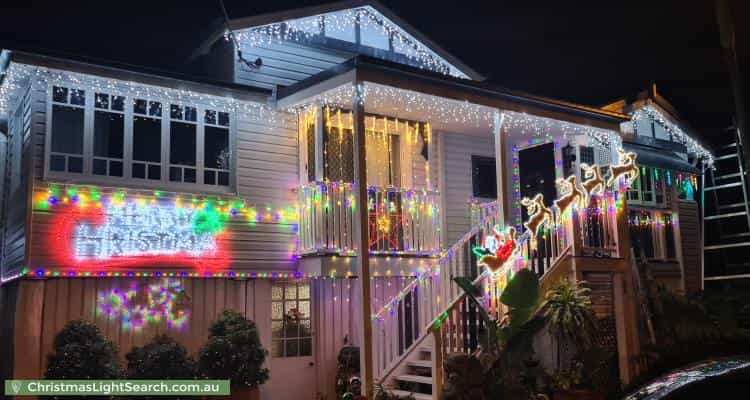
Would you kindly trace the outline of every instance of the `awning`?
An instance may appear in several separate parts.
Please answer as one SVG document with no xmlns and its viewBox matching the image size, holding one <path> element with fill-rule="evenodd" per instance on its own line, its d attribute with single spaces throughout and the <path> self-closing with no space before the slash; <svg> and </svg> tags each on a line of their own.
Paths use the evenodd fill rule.
<svg viewBox="0 0 750 400">
<path fill-rule="evenodd" d="M 673 151 L 643 145 L 630 142 L 623 142 L 623 147 L 625 151 L 633 152 L 637 153 L 637 163 L 641 165 L 672 170 L 694 174 L 701 174 L 700 170 L 688 162 L 681 158 L 678 154 Z"/>
</svg>

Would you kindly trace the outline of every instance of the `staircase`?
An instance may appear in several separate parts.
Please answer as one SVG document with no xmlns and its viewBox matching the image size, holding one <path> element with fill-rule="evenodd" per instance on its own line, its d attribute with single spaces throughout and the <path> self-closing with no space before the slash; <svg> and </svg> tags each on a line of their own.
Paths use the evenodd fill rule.
<svg viewBox="0 0 750 400">
<path fill-rule="evenodd" d="M 456 277 L 471 277 L 476 287 L 481 287 L 485 293 L 483 307 L 492 318 L 500 319 L 505 311 L 498 298 L 504 286 L 503 277 L 496 277 L 486 269 L 478 267 L 471 248 L 482 241 L 485 232 L 491 232 L 496 222 L 496 207 L 494 203 L 472 206 L 472 229 L 441 255 L 434 267 L 418 276 L 373 315 L 373 336 L 374 378 L 390 392 L 400 396 L 413 395 L 417 400 L 438 399 L 443 390 L 443 360 L 451 353 L 473 353 L 479 349 L 479 335 L 485 326 L 475 306 L 452 280 Z M 617 213 L 614 207 L 603 207 L 594 214 L 591 210 L 555 215 L 554 223 L 537 237 L 536 246 L 532 248 L 527 234 L 519 241 L 525 262 L 524 267 L 536 272 L 541 278 L 542 291 L 571 271 L 573 256 L 604 257 L 617 257 Z"/>
</svg>

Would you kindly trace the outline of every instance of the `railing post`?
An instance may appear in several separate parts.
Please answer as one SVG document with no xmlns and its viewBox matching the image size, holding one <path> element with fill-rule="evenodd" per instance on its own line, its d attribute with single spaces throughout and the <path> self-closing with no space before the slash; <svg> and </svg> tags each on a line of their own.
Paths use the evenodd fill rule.
<svg viewBox="0 0 750 400">
<path fill-rule="evenodd" d="M 443 346 L 441 332 L 441 328 L 430 327 L 433 337 L 432 367 L 433 377 L 433 383 L 432 394 L 433 400 L 438 400 L 442 394 L 443 382 L 443 355 L 442 350 Z"/>
<path fill-rule="evenodd" d="M 572 209 L 571 212 L 570 227 L 570 231 L 572 243 L 572 253 L 574 256 L 578 256 L 582 255 L 583 245 L 583 241 L 580 218 L 580 212 L 576 209 Z"/>
</svg>

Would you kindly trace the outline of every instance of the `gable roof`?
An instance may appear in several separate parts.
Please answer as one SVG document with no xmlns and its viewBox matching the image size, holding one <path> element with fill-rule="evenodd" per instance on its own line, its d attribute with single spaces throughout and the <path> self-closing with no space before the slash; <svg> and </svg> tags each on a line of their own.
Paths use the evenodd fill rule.
<svg viewBox="0 0 750 400">
<path fill-rule="evenodd" d="M 368 7 L 374 10 L 395 25 L 454 68 L 473 80 L 485 80 L 483 76 L 437 44 L 386 7 L 376 0 L 344 0 L 335 2 L 311 6 L 264 13 L 245 17 L 231 19 L 229 23 L 229 29 L 233 31 L 241 30 L 324 14 L 340 11 Z M 218 32 L 214 33 L 201 47 L 200 53 L 225 34 L 223 28 Z"/>
</svg>

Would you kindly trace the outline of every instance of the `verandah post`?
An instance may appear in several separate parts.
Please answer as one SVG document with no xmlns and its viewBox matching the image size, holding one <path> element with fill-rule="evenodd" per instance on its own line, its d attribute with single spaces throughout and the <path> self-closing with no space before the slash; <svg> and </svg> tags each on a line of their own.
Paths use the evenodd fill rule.
<svg viewBox="0 0 750 400">
<path fill-rule="evenodd" d="M 505 171 L 504 164 L 504 141 L 502 128 L 505 117 L 503 113 L 496 111 L 494 114 L 493 127 L 496 170 L 497 199 L 496 204 L 496 224 L 502 227 L 505 226 L 505 221 L 504 176 Z"/>
<path fill-rule="evenodd" d="M 361 294 L 360 303 L 361 328 L 360 332 L 360 368 L 362 388 L 362 394 L 368 399 L 373 399 L 373 368 L 371 306 L 370 290 L 368 209 L 367 176 L 365 154 L 365 116 L 364 103 L 359 82 L 355 80 L 352 101 L 354 148 L 354 180 L 357 197 L 357 215 L 358 223 L 355 223 L 355 236 L 358 240 L 357 253 L 357 269 L 359 289 Z"/>
</svg>

